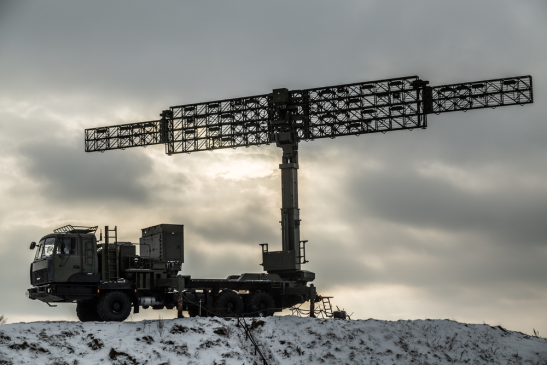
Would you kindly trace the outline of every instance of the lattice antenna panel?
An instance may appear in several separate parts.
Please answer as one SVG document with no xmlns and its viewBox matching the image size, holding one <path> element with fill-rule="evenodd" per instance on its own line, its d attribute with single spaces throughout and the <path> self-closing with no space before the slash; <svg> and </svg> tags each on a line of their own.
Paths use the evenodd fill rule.
<svg viewBox="0 0 547 365">
<path fill-rule="evenodd" d="M 519 104 L 521 105 L 533 103 L 533 99 L 532 76 L 520 76 L 516 77 L 446 85 L 432 87 L 433 112 L 437 114 L 447 112 L 486 108 Z"/>
<path fill-rule="evenodd" d="M 106 127 L 92 128 L 85 130 L 85 152 L 102 151 L 114 149 L 123 149 L 133 147 L 139 147 L 164 143 L 165 141 L 163 137 L 165 133 L 164 126 L 165 121 L 161 120 L 152 121 L 126 124 Z"/>
<path fill-rule="evenodd" d="M 333 138 L 338 136 L 355 135 L 406 129 L 423 128 L 427 127 L 422 98 L 422 90 L 416 87 L 416 82 L 420 79 L 416 76 L 350 84 L 297 91 L 291 91 L 291 101 L 299 106 L 298 110 L 293 118 L 302 120 L 295 123 L 299 140 L 311 140 L 319 138 Z"/>
<path fill-rule="evenodd" d="M 169 130 L 169 136 L 168 153 L 179 153 L 247 146 L 259 146 L 263 144 L 273 143 L 272 131 L 269 125 L 271 94 L 248 97 L 170 107 L 173 114 Z"/>
</svg>

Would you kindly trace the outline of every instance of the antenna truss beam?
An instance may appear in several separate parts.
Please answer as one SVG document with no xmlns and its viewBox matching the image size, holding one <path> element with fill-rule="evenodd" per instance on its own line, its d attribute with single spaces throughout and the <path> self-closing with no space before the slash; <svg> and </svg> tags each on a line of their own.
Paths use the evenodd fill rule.
<svg viewBox="0 0 547 365">
<path fill-rule="evenodd" d="M 272 101 L 272 94 L 266 94 L 247 97 L 171 107 L 172 117 L 170 121 L 167 150 L 168 154 L 248 146 L 258 146 L 274 142 L 270 120 L 270 105 Z"/>
<path fill-rule="evenodd" d="M 320 138 L 334 138 L 339 136 L 356 135 L 405 129 L 426 128 L 426 123 L 422 100 L 422 90 L 413 86 L 415 81 L 419 80 L 417 76 L 360 83 L 297 91 L 291 92 L 292 103 L 299 106 L 294 118 L 302 118 L 294 124 L 298 140 L 312 140 Z"/>
<path fill-rule="evenodd" d="M 165 143 L 166 121 L 162 120 L 134 123 L 113 126 L 85 129 L 85 148 L 86 152 L 103 151 L 107 150 L 122 149 L 133 147 L 147 147 L 145 146 Z"/>
<path fill-rule="evenodd" d="M 494 108 L 499 106 L 518 105 L 533 103 L 533 88 L 531 75 L 474 82 L 444 85 L 432 87 L 432 112 L 438 114 L 446 112 L 461 111 L 465 111 L 473 109 L 490 108 Z"/>
</svg>

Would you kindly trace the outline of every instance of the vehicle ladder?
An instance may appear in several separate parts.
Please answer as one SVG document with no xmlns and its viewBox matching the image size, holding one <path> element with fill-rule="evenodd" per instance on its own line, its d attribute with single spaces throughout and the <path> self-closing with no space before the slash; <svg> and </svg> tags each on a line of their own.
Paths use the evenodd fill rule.
<svg viewBox="0 0 547 365">
<path fill-rule="evenodd" d="M 102 278 L 103 282 L 118 280 L 118 272 L 117 247 L 117 226 L 114 227 L 114 229 L 109 229 L 109 227 L 105 225 L 105 240 L 103 250 L 103 257 Z M 113 241 L 111 244 L 111 239 Z"/>
<path fill-rule="evenodd" d="M 323 307 L 321 311 L 321 313 L 325 315 L 328 318 L 332 318 L 333 316 L 333 312 L 332 305 L 330 301 L 331 298 L 334 298 L 332 297 L 321 297 L 321 303 Z"/>
</svg>

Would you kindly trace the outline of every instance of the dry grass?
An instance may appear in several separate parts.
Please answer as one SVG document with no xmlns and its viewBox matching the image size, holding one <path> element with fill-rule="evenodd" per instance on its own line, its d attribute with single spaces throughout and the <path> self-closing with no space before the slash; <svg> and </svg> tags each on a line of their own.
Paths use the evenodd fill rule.
<svg viewBox="0 0 547 365">
<path fill-rule="evenodd" d="M 165 323 L 163 318 L 160 314 L 158 317 L 158 321 L 156 323 L 158 332 L 161 338 L 162 336 L 163 338 L 163 334 L 165 329 Z"/>
</svg>

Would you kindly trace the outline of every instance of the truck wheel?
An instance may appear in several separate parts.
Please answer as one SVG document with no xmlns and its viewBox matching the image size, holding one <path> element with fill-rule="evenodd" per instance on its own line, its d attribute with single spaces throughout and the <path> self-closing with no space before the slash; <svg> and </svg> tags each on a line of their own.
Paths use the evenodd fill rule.
<svg viewBox="0 0 547 365">
<path fill-rule="evenodd" d="M 188 307 L 188 313 L 189 317 L 198 317 L 199 315 L 199 304 L 189 304 Z M 202 305 L 201 312 L 201 317 L 207 317 L 208 313 L 206 310 L 204 305 Z"/>
<path fill-rule="evenodd" d="M 98 313 L 102 320 L 107 321 L 123 321 L 129 316 L 131 309 L 131 302 L 129 297 L 125 293 L 117 291 L 113 291 L 106 294 L 100 298 L 98 304 L 97 309 Z"/>
<path fill-rule="evenodd" d="M 261 314 L 264 316 L 271 316 L 274 314 L 275 302 L 272 296 L 265 292 L 258 291 L 250 296 L 247 307 L 247 311 L 250 317 L 255 317 Z"/>
<path fill-rule="evenodd" d="M 189 317 L 197 317 L 199 312 L 199 310 L 197 306 L 193 305 L 189 305 L 188 307 L 188 311 Z"/>
<path fill-rule="evenodd" d="M 80 321 L 84 322 L 91 321 L 102 321 L 102 320 L 97 311 L 97 300 L 87 301 L 77 302 L 76 313 Z"/>
<path fill-rule="evenodd" d="M 222 317 L 233 316 L 239 316 L 243 313 L 244 307 L 243 299 L 240 295 L 235 292 L 231 290 L 223 290 L 220 294 L 218 298 L 216 303 L 216 307 L 218 311 L 218 315 Z"/>
</svg>

